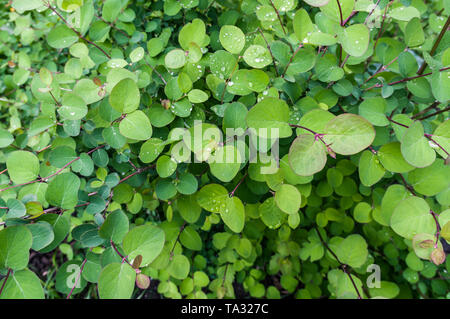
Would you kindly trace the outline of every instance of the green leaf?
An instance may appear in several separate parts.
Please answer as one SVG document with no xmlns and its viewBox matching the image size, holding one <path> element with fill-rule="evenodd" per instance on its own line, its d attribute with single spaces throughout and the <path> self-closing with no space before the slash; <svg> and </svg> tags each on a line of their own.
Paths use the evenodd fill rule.
<svg viewBox="0 0 450 319">
<path fill-rule="evenodd" d="M 368 246 L 366 240 L 360 235 L 356 234 L 352 234 L 347 237 L 339 243 L 335 252 L 341 262 L 355 268 L 360 267 L 366 262 L 368 255 Z"/>
<path fill-rule="evenodd" d="M 135 63 L 141 60 L 144 56 L 145 52 L 143 48 L 141 47 L 137 47 L 131 52 L 129 56 L 132 63 Z"/>
<path fill-rule="evenodd" d="M 3 292 L 0 296 L 0 299 L 45 299 L 44 291 L 41 285 L 39 277 L 31 271 L 27 269 L 22 270 L 13 272 L 7 279 L 3 278 L 0 282 L 0 286 L 4 287 L 3 288 Z"/>
<path fill-rule="evenodd" d="M 373 185 L 379 181 L 385 174 L 385 170 L 382 165 L 381 165 L 377 155 L 375 155 L 370 151 L 364 151 L 361 155 L 358 168 L 359 176 L 361 183 L 366 186 L 369 187 Z"/>
<path fill-rule="evenodd" d="M 302 134 L 295 139 L 290 148 L 289 153 L 289 160 L 290 166 L 295 173 L 301 176 L 310 176 L 320 171 L 324 168 L 327 161 L 327 156 L 325 148 L 323 144 L 320 140 L 316 140 L 315 137 L 309 134 Z"/>
<path fill-rule="evenodd" d="M 411 185 L 417 192 L 426 196 L 434 196 L 450 187 L 450 171 L 448 167 L 444 163 L 443 159 L 437 159 L 433 164 L 427 167 L 423 168 L 418 168 L 414 170 L 408 174 L 408 180 Z"/>
<path fill-rule="evenodd" d="M 78 41 L 78 35 L 74 31 L 63 24 L 64 25 L 58 25 L 49 32 L 47 37 L 47 41 L 50 46 L 56 49 L 61 49 L 66 48 Z"/>
<path fill-rule="evenodd" d="M 245 46 L 245 36 L 241 29 L 235 26 L 231 25 L 226 25 L 221 27 L 220 32 L 219 39 L 222 46 L 229 52 L 233 54 L 239 54 Z"/>
<path fill-rule="evenodd" d="M 135 81 L 129 78 L 125 78 L 117 83 L 113 88 L 110 95 L 109 100 L 111 106 L 116 110 L 121 113 L 130 113 L 134 111 L 139 107 L 140 99 L 140 94 L 139 90 Z"/>
<path fill-rule="evenodd" d="M 230 198 L 226 198 L 225 203 L 225 208 L 220 210 L 220 214 L 222 219 L 226 226 L 228 226 L 233 232 L 238 233 L 242 232 L 245 224 L 245 210 L 243 205 L 240 199 L 234 196 Z"/>
<path fill-rule="evenodd" d="M 190 268 L 190 264 L 189 260 L 186 256 L 182 255 L 178 255 L 174 256 L 169 265 L 167 269 L 169 275 L 177 279 L 181 280 L 186 278 L 189 274 Z"/>
<path fill-rule="evenodd" d="M 52 226 L 54 234 L 54 238 L 52 242 L 48 245 L 40 250 L 41 253 L 45 253 L 49 252 L 53 250 L 65 239 L 69 232 L 71 226 L 69 218 L 65 215 L 61 215 L 48 213 L 39 217 L 39 222 L 41 221 L 49 223 Z"/>
<path fill-rule="evenodd" d="M 0 128 L 0 148 L 4 148 L 8 146 L 14 142 L 14 138 L 12 134 L 8 131 L 4 129 Z"/>
<path fill-rule="evenodd" d="M 135 140 L 146 140 L 150 138 L 152 134 L 152 127 L 150 121 L 143 111 L 139 111 L 141 110 L 137 110 L 127 115 L 120 123 L 119 126 L 119 130 L 122 135 L 128 138 Z"/>
<path fill-rule="evenodd" d="M 391 172 L 398 173 L 405 173 L 410 171 L 415 168 L 407 162 L 404 159 L 400 149 L 400 142 L 392 142 L 383 145 L 378 152 L 378 157 L 381 163 L 385 169 Z"/>
<path fill-rule="evenodd" d="M 19 184 L 28 182 L 32 181 L 37 178 L 40 168 L 38 159 L 33 153 L 26 151 L 18 150 L 20 151 L 14 151 L 9 154 L 6 160 L 6 166 L 8 170 L 8 173 L 11 179 L 14 183 Z"/>
<path fill-rule="evenodd" d="M 142 144 L 139 154 L 139 157 L 142 162 L 147 163 L 153 162 L 163 150 L 165 145 L 164 145 L 163 141 L 157 138 L 151 138 L 146 141 L 146 142 Z"/>
<path fill-rule="evenodd" d="M 186 226 L 180 235 L 180 241 L 182 245 L 191 250 L 200 251 L 202 248 L 202 240 L 200 236 L 196 230 L 191 226 Z"/>
<path fill-rule="evenodd" d="M 206 36 L 206 28 L 204 22 L 200 19 L 197 18 L 192 20 L 192 22 L 185 25 L 183 27 L 180 31 L 178 38 L 179 42 L 181 46 L 184 50 L 189 50 L 189 44 L 194 43 L 200 47 L 203 47 L 204 40 Z"/>
<path fill-rule="evenodd" d="M 369 29 L 363 24 L 354 24 L 344 29 L 343 31 L 338 33 L 338 38 L 345 52 L 352 56 L 357 57 L 363 56 L 366 51 L 367 51 L 369 43 Z"/>
<path fill-rule="evenodd" d="M 0 231 L 0 268 L 11 269 L 15 271 L 23 269 L 27 267 L 29 259 L 29 251 L 32 245 L 32 233 L 24 226 L 20 225 L 18 226 L 10 226 Z"/>
<path fill-rule="evenodd" d="M 211 172 L 213 175 L 223 182 L 228 182 L 232 180 L 236 175 L 239 171 L 242 162 L 240 154 L 235 146 L 231 145 L 226 145 L 216 149 L 214 155 L 208 158 L 208 162 L 210 166 Z"/>
<path fill-rule="evenodd" d="M 395 208 L 390 221 L 390 225 L 397 234 L 407 239 L 411 239 L 416 235 L 421 233 L 434 234 L 436 231 L 436 224 L 430 212 L 430 208 L 426 201 L 421 198 L 415 196 L 411 196 L 401 201 Z"/>
<path fill-rule="evenodd" d="M 251 128 L 256 129 L 258 135 L 262 134 L 260 129 L 269 131 L 272 129 L 278 130 L 279 137 L 282 138 L 291 136 L 292 130 L 288 124 L 289 118 L 289 108 L 285 101 L 275 98 L 267 97 L 250 109 L 246 117 L 247 125 Z"/>
<path fill-rule="evenodd" d="M 345 114 L 341 114 L 329 121 L 325 128 L 325 134 L 324 139 L 327 144 L 329 144 L 333 151 L 339 154 L 346 155 L 350 155 L 358 153 L 371 145 L 375 137 L 375 130 L 369 122 L 360 116 L 353 114 L 347 113 Z"/>
<path fill-rule="evenodd" d="M 410 47 L 414 47 L 419 46 L 423 44 L 425 40 L 425 37 L 421 23 L 419 18 L 414 18 L 410 20 L 406 26 L 405 31 L 405 41 L 407 46 Z"/>
<path fill-rule="evenodd" d="M 54 235 L 55 237 L 52 226 L 48 223 L 44 221 L 39 221 L 33 224 L 27 224 L 26 226 L 32 235 L 32 244 L 31 248 L 36 251 L 40 250 L 44 248 L 54 241 Z"/>
<path fill-rule="evenodd" d="M 301 202 L 301 195 L 297 188 L 291 185 L 287 184 L 283 184 L 275 193 L 275 202 L 278 207 L 284 212 L 288 214 L 296 214 L 300 208 Z"/>
<path fill-rule="evenodd" d="M 130 260 L 132 260 L 138 255 L 142 255 L 142 266 L 145 266 L 152 262 L 161 252 L 163 248 L 165 240 L 165 235 L 163 231 L 159 228 L 155 226 L 151 225 L 143 225 L 134 228 L 128 232 L 125 236 L 123 240 L 123 247 L 124 251 Z"/>
<path fill-rule="evenodd" d="M 191 103 L 202 103 L 208 100 L 208 94 L 205 92 L 201 90 L 197 89 L 192 89 L 188 94 L 188 98 Z"/>
<path fill-rule="evenodd" d="M 129 221 L 126 215 L 120 210 L 116 210 L 116 211 L 109 213 L 106 218 L 99 230 L 99 234 L 103 239 L 111 240 L 116 243 L 121 243 L 123 239 L 128 232 L 129 228 Z"/>
<path fill-rule="evenodd" d="M 65 119 L 70 120 L 79 120 L 85 117 L 88 111 L 87 106 L 85 102 L 82 98 L 75 94 L 71 93 L 66 93 L 62 99 L 61 105 L 58 109 L 58 113 Z"/>
<path fill-rule="evenodd" d="M 174 49 L 166 54 L 165 59 L 165 63 L 166 67 L 173 69 L 178 69 L 184 66 L 186 62 L 186 55 L 184 51 L 180 49 Z"/>
<path fill-rule="evenodd" d="M 415 121 L 405 132 L 401 141 L 401 152 L 405 160 L 410 164 L 416 167 L 425 167 L 431 165 L 434 161 L 436 157 L 436 153 L 430 146 L 429 142 L 424 136 L 424 131 L 422 123 L 419 121 Z"/>
<path fill-rule="evenodd" d="M 365 99 L 360 105 L 359 108 L 359 114 L 366 119 L 372 124 L 376 126 L 388 126 L 389 122 L 385 114 L 387 104 L 386 100 L 380 97 L 373 97 Z"/>
<path fill-rule="evenodd" d="M 101 271 L 100 276 L 98 282 L 98 291 L 100 299 L 127 299 L 131 298 L 134 289 L 136 276 L 136 272 L 131 266 L 126 263 L 118 263 L 114 262 L 109 264 Z"/>
<path fill-rule="evenodd" d="M 271 63 L 272 63 L 272 58 L 268 49 L 260 45 L 252 45 L 248 47 L 244 53 L 243 57 L 245 62 L 251 67 L 260 69 L 263 68 Z"/>
<path fill-rule="evenodd" d="M 80 187 L 80 180 L 75 174 L 68 172 L 70 173 L 64 173 L 53 177 L 49 183 L 46 193 L 46 200 L 52 205 L 59 207 L 63 209 L 70 209 L 74 208 L 78 201 L 78 191 Z"/>
</svg>

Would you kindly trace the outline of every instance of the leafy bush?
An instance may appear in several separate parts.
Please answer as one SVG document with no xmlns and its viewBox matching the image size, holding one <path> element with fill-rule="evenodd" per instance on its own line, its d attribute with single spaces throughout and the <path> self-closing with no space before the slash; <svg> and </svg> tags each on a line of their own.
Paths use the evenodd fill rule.
<svg viewBox="0 0 450 319">
<path fill-rule="evenodd" d="M 166 298 L 294 297 L 299 298 L 448 298 L 450 261 L 445 259 L 450 239 L 450 127 L 448 102 L 450 94 L 449 1 L 400 0 L 239 0 L 103 0 L 12 0 L 1 9 L 0 130 L 0 298 L 147 298 L 156 294 Z"/>
</svg>

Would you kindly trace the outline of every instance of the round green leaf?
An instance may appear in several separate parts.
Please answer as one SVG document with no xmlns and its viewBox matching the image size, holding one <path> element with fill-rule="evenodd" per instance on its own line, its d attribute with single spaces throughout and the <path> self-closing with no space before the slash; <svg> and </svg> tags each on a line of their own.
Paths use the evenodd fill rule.
<svg viewBox="0 0 450 319">
<path fill-rule="evenodd" d="M 224 25 L 220 30 L 219 39 L 222 46 L 229 52 L 233 54 L 239 54 L 245 46 L 245 36 L 241 29 L 235 26 L 229 25 Z"/>
<path fill-rule="evenodd" d="M 324 139 L 327 144 L 330 144 L 331 149 L 338 154 L 346 155 L 350 155 L 358 153 L 371 145 L 375 137 L 375 130 L 369 122 L 360 116 L 353 114 L 347 113 L 345 114 L 341 114 L 329 121 L 325 128 L 325 134 Z"/>
<path fill-rule="evenodd" d="M 275 202 L 278 207 L 284 212 L 288 214 L 293 214 L 297 213 L 300 208 L 301 202 L 301 195 L 297 188 L 291 185 L 287 184 L 283 184 L 275 193 Z"/>
<path fill-rule="evenodd" d="M 404 238 L 411 239 L 416 235 L 421 233 L 434 234 L 436 231 L 436 224 L 430 212 L 430 208 L 426 201 L 421 198 L 415 196 L 411 196 L 401 201 L 394 210 L 391 218 L 390 225 L 395 232 Z"/>
<path fill-rule="evenodd" d="M 139 111 L 141 110 L 137 110 L 127 115 L 120 123 L 119 126 L 119 130 L 122 135 L 128 138 L 135 140 L 146 140 L 150 138 L 152 134 L 152 127 L 150 121 L 143 111 Z"/>
<path fill-rule="evenodd" d="M 8 170 L 8 173 L 11 179 L 14 183 L 19 184 L 29 182 L 35 179 L 38 175 L 40 168 L 38 159 L 33 153 L 26 151 L 19 150 L 10 153 L 6 160 L 6 166 Z"/>
<path fill-rule="evenodd" d="M 161 252 L 163 248 L 165 240 L 165 235 L 163 231 L 159 228 L 155 226 L 151 225 L 144 225 L 133 228 L 130 232 L 128 232 L 125 236 L 123 240 L 123 247 L 124 251 L 130 260 L 134 259 L 138 255 L 142 255 L 142 261 L 141 265 L 145 266 L 152 262 Z"/>
</svg>

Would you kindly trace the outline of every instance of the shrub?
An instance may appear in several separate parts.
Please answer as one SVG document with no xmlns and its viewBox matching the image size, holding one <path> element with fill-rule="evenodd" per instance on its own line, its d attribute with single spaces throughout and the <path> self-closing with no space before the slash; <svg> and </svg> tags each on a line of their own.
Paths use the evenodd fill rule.
<svg viewBox="0 0 450 319">
<path fill-rule="evenodd" d="M 0 298 L 148 298 L 150 290 L 166 298 L 279 298 L 289 295 L 298 298 L 448 298 L 450 262 L 446 258 L 450 236 L 450 129 L 448 100 L 450 94 L 449 1 L 327 0 L 134 0 L 12 0 L 1 9 L 0 85 L 2 117 L 0 130 Z"/>
</svg>

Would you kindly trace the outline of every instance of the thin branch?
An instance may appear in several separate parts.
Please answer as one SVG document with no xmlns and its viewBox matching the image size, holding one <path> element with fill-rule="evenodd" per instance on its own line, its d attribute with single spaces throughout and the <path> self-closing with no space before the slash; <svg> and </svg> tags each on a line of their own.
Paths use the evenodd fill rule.
<svg viewBox="0 0 450 319">
<path fill-rule="evenodd" d="M 433 72 L 428 72 L 430 73 L 423 74 L 405 78 L 404 79 L 388 83 L 386 85 L 390 86 L 405 82 L 419 78 L 427 76 L 432 75 Z M 383 87 L 383 84 L 378 83 L 364 90 L 365 92 L 374 88 L 378 88 Z M 445 71 L 450 69 L 450 67 L 446 67 L 439 69 L 439 72 Z"/>
<path fill-rule="evenodd" d="M 167 82 L 158 71 L 145 60 L 145 57 L 143 60 L 146 64 L 146 65 L 150 67 L 154 73 L 156 73 L 159 78 L 161 79 L 165 86 L 166 84 L 167 86 Z"/>
<path fill-rule="evenodd" d="M 445 112 L 450 111 L 450 106 L 448 107 L 447 107 L 434 113 L 430 114 L 419 119 L 420 120 L 424 120 L 434 116 Z"/>
<path fill-rule="evenodd" d="M 0 297 L 3 291 L 7 281 L 12 271 L 13 270 L 9 268 L 6 276 L 2 285 L 0 289 Z"/>
<path fill-rule="evenodd" d="M 439 101 L 435 101 L 434 103 L 425 109 L 419 112 L 413 116 L 412 115 L 412 119 L 418 118 L 419 117 L 433 109 L 439 110 L 440 109 L 436 107 L 441 103 Z"/>
<path fill-rule="evenodd" d="M 369 23 L 369 18 L 373 13 L 378 6 L 381 0 L 378 0 L 376 4 L 374 6 L 370 12 L 367 16 L 365 20 L 364 25 L 367 25 L 368 21 Z"/>
<path fill-rule="evenodd" d="M 358 289 L 354 280 L 351 275 L 351 273 L 348 269 L 348 265 L 345 264 L 340 261 L 336 254 L 335 254 L 324 240 L 321 235 L 319 230 L 316 227 L 315 229 L 316 231 L 322 244 L 333 256 L 340 265 L 340 267 L 349 278 L 357 294 L 358 298 L 358 299 L 362 299 L 362 297 Z"/>
<path fill-rule="evenodd" d="M 127 261 L 127 257 L 122 255 L 118 250 L 116 246 L 112 240 L 110 240 L 110 243 L 113 248 L 118 255 L 122 258 L 122 263 L 125 262 L 126 262 L 131 266 L 132 266 L 128 260 Z"/>
<path fill-rule="evenodd" d="M 77 157 L 66 164 L 60 169 L 56 172 L 44 178 L 39 178 L 35 180 L 28 182 L 11 186 L 1 189 L 0 188 L 0 192 L 2 192 L 6 190 L 31 184 L 38 182 L 44 182 L 60 173 L 66 168 L 76 161 L 80 159 L 80 157 Z M 101 148 L 105 147 L 105 145 L 101 145 L 87 152 L 87 154 L 90 154 L 95 151 Z"/>
<path fill-rule="evenodd" d="M 272 51 L 269 44 L 264 35 L 261 29 L 258 26 L 258 31 L 259 31 L 262 37 L 266 44 L 268 50 L 272 58 L 273 63 L 276 75 L 278 78 L 279 74 L 276 65 L 274 56 L 273 55 Z"/>
<path fill-rule="evenodd" d="M 340 17 L 340 25 L 343 26 L 344 26 L 343 15 L 341 5 L 340 6 L 340 1 L 338 0 L 336 0 L 338 6 Z"/>
<path fill-rule="evenodd" d="M 385 10 L 382 18 L 382 22 L 374 44 L 374 52 L 375 50 L 375 49 L 381 36 L 383 32 L 383 28 L 387 15 L 387 11 L 390 6 L 394 1 L 395 0 L 392 0 L 386 5 Z"/>
<path fill-rule="evenodd" d="M 366 83 L 369 81 L 378 74 L 384 71 L 391 65 L 396 61 L 397 61 L 400 56 L 401 55 L 397 55 L 395 58 L 385 65 L 381 67 L 381 68 L 368 78 L 363 82 Z M 403 52 L 406 52 L 408 49 L 408 47 L 406 47 Z"/>
<path fill-rule="evenodd" d="M 238 183 L 234 189 L 229 193 L 229 197 L 233 197 L 234 195 L 234 194 L 242 183 L 244 181 L 248 174 L 248 172 L 246 172 L 246 173 Z"/>
<path fill-rule="evenodd" d="M 450 154 L 446 149 L 431 137 L 434 135 L 430 134 L 424 133 L 424 136 L 432 142 L 437 146 L 448 156 L 450 156 Z M 389 116 L 386 116 L 387 119 L 391 122 L 398 125 L 404 127 L 404 128 L 408 128 L 410 127 L 406 125 L 398 122 L 394 120 Z"/>
<path fill-rule="evenodd" d="M 229 77 L 225 82 L 225 84 L 221 97 L 221 104 L 223 104 L 223 102 L 225 94 L 228 84 L 237 68 L 239 64 L 239 62 L 242 57 L 243 56 L 239 56 L 231 73 Z"/>
<path fill-rule="evenodd" d="M 70 299 L 73 292 L 76 287 L 77 286 L 86 263 L 87 263 L 87 255 L 86 257 L 82 263 L 81 268 L 80 266 L 80 271 L 76 278 L 74 285 L 71 289 L 66 299 Z M 92 248 L 90 248 L 89 251 L 90 252 L 94 249 Z"/>
<path fill-rule="evenodd" d="M 272 0 L 269 0 L 271 5 L 275 11 L 279 21 L 282 28 L 283 33 L 287 36 L 287 33 L 282 22 L 282 20 L 278 10 L 276 8 Z"/>
<path fill-rule="evenodd" d="M 287 71 L 295 56 L 303 46 L 303 43 L 300 43 L 299 45 L 293 54 L 292 54 L 290 59 L 284 70 L 282 75 L 281 76 L 283 79 Z"/>
<path fill-rule="evenodd" d="M 181 234 L 185 228 L 186 226 L 186 222 L 184 222 L 180 228 L 179 231 L 178 235 L 170 252 L 170 260 L 174 259 L 173 258 L 174 250 L 176 246 L 176 245 L 178 242 Z"/>
<path fill-rule="evenodd" d="M 449 15 L 445 24 L 437 38 L 430 52 L 430 56 L 433 56 L 443 37 L 450 25 L 450 17 Z M 427 63 L 425 60 L 417 72 L 418 75 L 421 75 L 424 71 L 427 65 Z"/>
</svg>

